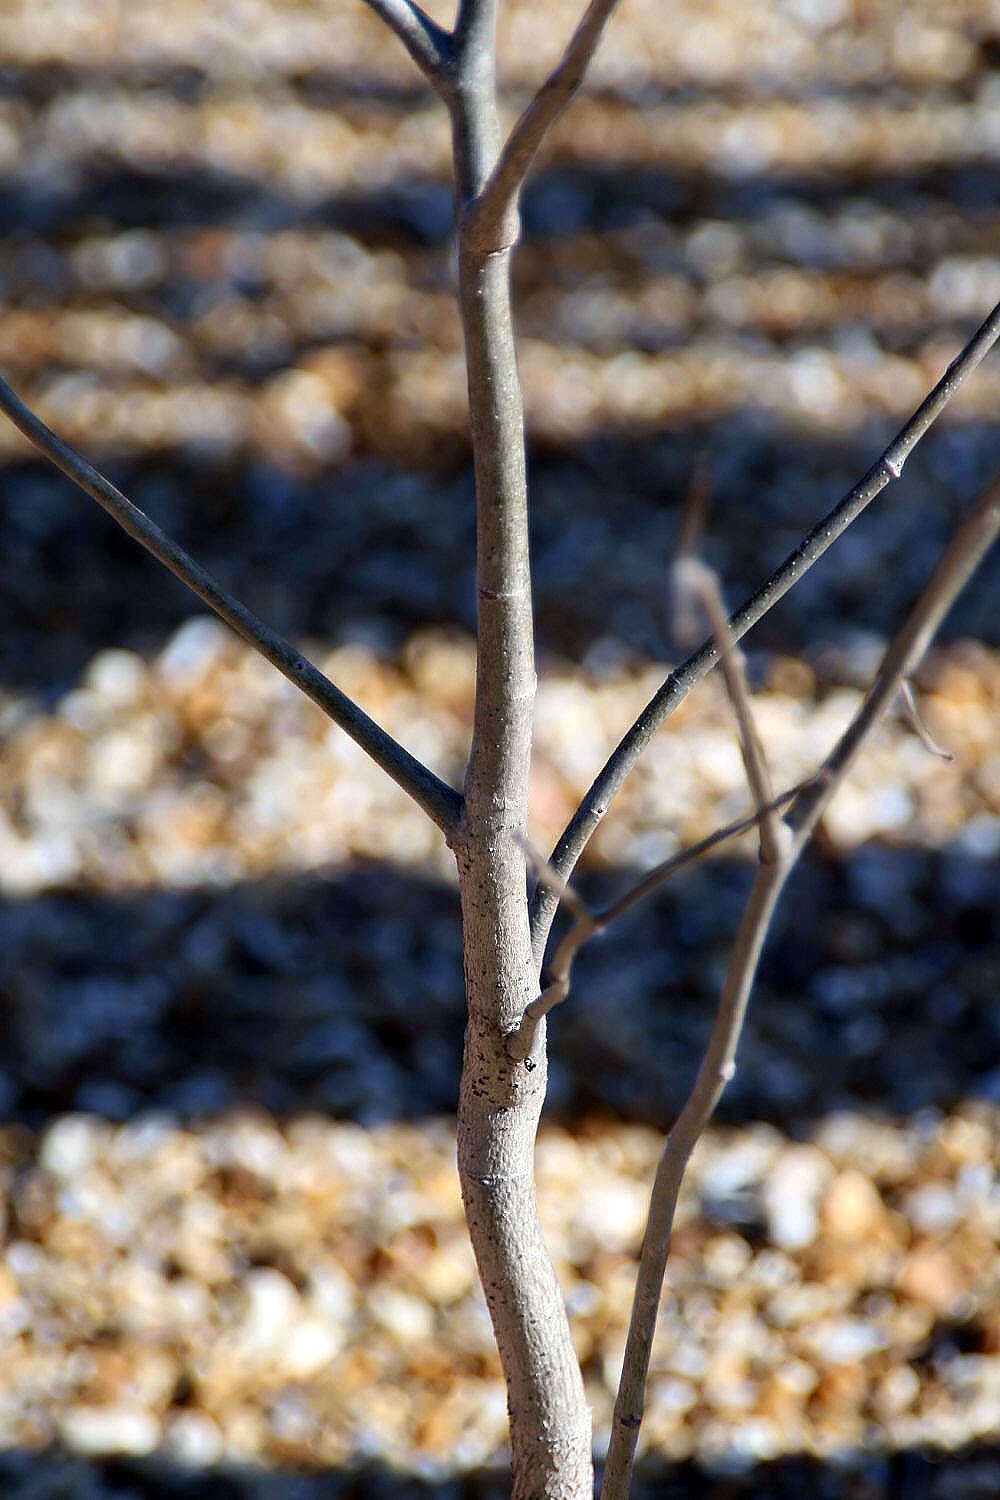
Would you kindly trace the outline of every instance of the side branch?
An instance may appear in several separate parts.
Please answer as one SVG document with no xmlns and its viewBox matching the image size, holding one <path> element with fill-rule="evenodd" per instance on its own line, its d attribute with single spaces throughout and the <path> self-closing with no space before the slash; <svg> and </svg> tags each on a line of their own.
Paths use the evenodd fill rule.
<svg viewBox="0 0 1000 1500">
<path fill-rule="evenodd" d="M 10 386 L 0 377 L 0 408 L 42 454 L 110 514 L 125 530 L 163 564 L 248 643 L 254 647 L 356 741 L 381 768 L 416 801 L 449 838 L 462 815 L 462 797 L 407 751 L 298 651 L 223 588 L 205 570 L 97 470 L 52 431 L 25 405 Z"/>
<path fill-rule="evenodd" d="M 750 790 L 755 806 L 760 814 L 760 849 L 762 861 L 776 858 L 779 846 L 781 821 L 775 808 L 768 811 L 773 795 L 766 759 L 751 707 L 745 659 L 731 635 L 721 591 L 715 574 L 695 557 L 683 556 L 677 562 L 675 570 L 681 587 L 689 589 L 699 596 L 709 620 L 720 661 L 720 667 L 738 731 L 741 752 Z"/>
<path fill-rule="evenodd" d="M 452 61 L 451 35 L 430 18 L 414 0 L 366 0 L 368 7 L 391 28 L 406 48 L 413 60 L 437 90 L 441 92 L 450 72 Z"/>
<path fill-rule="evenodd" d="M 852 721 L 814 778 L 802 788 L 784 819 L 783 837 L 774 859 L 762 859 L 733 946 L 711 1037 L 691 1092 L 663 1148 L 652 1192 L 601 1495 L 602 1500 L 626 1500 L 644 1404 L 649 1362 L 680 1185 L 690 1157 L 733 1071 L 735 1055 L 760 954 L 783 886 L 823 812 L 873 729 L 891 706 L 907 676 L 914 670 L 952 604 L 1000 532 L 1000 484 L 992 485 L 950 542 L 904 625 L 890 644 L 874 683 Z"/>
<path fill-rule="evenodd" d="M 788 842 L 775 861 L 760 864 L 734 943 L 711 1036 L 691 1092 L 665 1143 L 656 1172 L 643 1243 L 600 1500 L 627 1500 L 639 1429 L 643 1417 L 649 1362 L 680 1187 L 690 1156 L 735 1068 L 735 1057 L 756 968 L 779 895 L 793 861 Z"/>
<path fill-rule="evenodd" d="M 1000 337 L 1000 304 L 997 305 L 863 479 L 819 522 L 773 574 L 729 619 L 733 640 L 738 641 L 786 594 L 902 469 L 910 453 Z M 561 836 L 551 856 L 552 865 L 563 878 L 570 873 L 604 814 L 656 731 L 719 659 L 715 642 L 710 638 L 666 679 L 604 765 Z M 540 964 L 557 903 L 548 887 L 539 883 L 533 895 L 531 917 L 534 952 Z"/>
<path fill-rule="evenodd" d="M 816 778 L 803 789 L 786 815 L 793 834 L 796 853 L 804 847 L 832 796 L 837 791 L 873 728 L 886 713 L 918 665 L 954 601 L 1000 534 L 1000 480 L 986 490 L 943 554 L 908 619 L 890 645 L 875 680 L 849 726 L 823 764 Z M 939 747 L 932 746 L 932 753 L 941 754 Z"/>
<path fill-rule="evenodd" d="M 724 842 L 763 824 L 794 800 L 810 783 L 802 781 L 759 806 L 751 813 L 722 827 L 653 868 L 611 904 L 592 913 L 579 896 L 526 841 L 521 841 L 530 868 L 574 914 L 575 920 L 558 945 L 545 977 L 546 983 L 542 993 L 527 1005 L 518 1025 L 506 1038 L 507 1053 L 513 1060 L 522 1060 L 531 1054 L 539 1022 L 555 1006 L 568 998 L 573 963 L 580 948 L 592 937 L 602 935 L 611 924 L 653 893 L 680 871 L 700 861 Z"/>
<path fill-rule="evenodd" d="M 498 240 L 511 243 L 517 232 L 514 210 L 520 190 L 532 162 L 549 130 L 569 104 L 580 86 L 618 0 L 592 0 L 561 59 L 513 127 L 494 169 L 470 211 L 464 228 L 470 242 L 482 249 L 499 249 Z"/>
</svg>

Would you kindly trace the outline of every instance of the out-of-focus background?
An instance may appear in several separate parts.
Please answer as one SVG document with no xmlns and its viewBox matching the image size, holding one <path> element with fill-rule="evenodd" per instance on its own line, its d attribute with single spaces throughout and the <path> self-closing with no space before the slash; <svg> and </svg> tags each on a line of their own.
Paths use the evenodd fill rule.
<svg viewBox="0 0 1000 1500">
<path fill-rule="evenodd" d="M 16 1500 L 189 1496 L 279 1500 L 362 1495 L 448 1500 L 505 1494 L 504 1391 L 460 1216 L 452 1123 L 463 1022 L 456 893 L 442 842 L 362 755 L 4 427 L 0 428 L 0 1109 L 6 1240 L 0 1265 L 0 1484 Z M 333 677 L 443 775 L 460 781 L 473 696 L 472 502 L 451 252 L 447 122 L 397 42 L 354 0 L 6 0 L 0 9 L 0 366 L 28 400 L 264 617 L 311 649 Z M 1000 295 L 1000 9 L 982 0 L 623 1 L 581 98 L 557 130 L 527 193 L 515 284 L 529 429 L 540 670 L 533 836 L 547 844 L 672 659 L 665 581 L 679 508 L 699 468 L 713 489 L 707 549 L 735 603 L 868 466 Z M 787 899 L 766 955 L 736 1078 L 686 1184 L 651 1383 L 643 1470 L 649 1496 L 982 1500 L 1000 1490 L 1000 1029 L 996 903 L 1000 818 L 996 561 L 961 600 L 918 680 L 925 720 L 955 758 L 943 764 L 895 717 L 838 798 Z M 539 1148 L 540 1197 L 604 1446 L 652 1165 L 698 1059 L 754 853 L 748 842 L 683 879 L 580 959 L 575 996 L 553 1023 L 551 1105 Z M 988 361 L 885 494 L 748 640 L 760 719 L 779 785 L 808 773 L 846 722 L 891 633 L 963 508 L 1000 464 L 1000 365 Z M 706 683 L 663 730 L 587 854 L 582 887 L 603 894 L 746 807 L 738 752 L 717 687 Z M 576 23 L 578 5 L 506 0 L 501 31 L 502 80 L 511 117 Z"/>
</svg>

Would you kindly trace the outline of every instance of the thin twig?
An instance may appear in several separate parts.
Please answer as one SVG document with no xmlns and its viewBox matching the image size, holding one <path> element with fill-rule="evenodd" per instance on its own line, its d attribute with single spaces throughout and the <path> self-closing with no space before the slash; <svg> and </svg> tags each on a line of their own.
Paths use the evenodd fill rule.
<svg viewBox="0 0 1000 1500">
<path fill-rule="evenodd" d="M 824 762 L 816 779 L 798 795 L 786 818 L 794 834 L 796 852 L 804 846 L 833 795 L 838 790 L 869 734 L 893 703 L 906 680 L 913 674 L 955 599 L 1000 533 L 1000 481 L 989 486 L 946 548 L 907 620 L 890 645 L 877 675 L 854 718 Z"/>
<path fill-rule="evenodd" d="M 753 812 L 726 825 L 658 865 L 607 907 L 592 913 L 579 895 L 526 839 L 520 839 L 528 863 L 539 880 L 550 887 L 558 900 L 572 911 L 575 921 L 558 944 L 545 976 L 546 986 L 540 995 L 526 1007 L 518 1027 L 507 1036 L 508 1054 L 520 1061 L 530 1054 L 539 1020 L 568 996 L 573 961 L 585 941 L 604 932 L 611 924 L 653 893 L 681 870 L 697 863 L 721 844 L 760 825 L 763 819 L 792 802 L 810 783 L 803 781 L 784 791 Z"/>
<path fill-rule="evenodd" d="M 791 862 L 787 844 L 775 862 L 760 863 L 734 943 L 711 1037 L 691 1093 L 665 1143 L 656 1173 L 640 1261 L 600 1500 L 627 1500 L 634 1455 L 643 1413 L 650 1354 L 661 1294 L 678 1193 L 691 1153 L 733 1072 L 736 1052 L 757 963 L 775 906 Z"/>
<path fill-rule="evenodd" d="M 1000 533 L 1000 485 L 994 485 L 983 496 L 948 546 L 908 618 L 889 647 L 875 681 L 853 719 L 815 777 L 799 792 L 784 822 L 791 835 L 782 844 L 776 862 L 761 863 L 735 939 L 712 1034 L 691 1092 L 665 1143 L 653 1186 L 600 1500 L 627 1500 L 635 1450 L 643 1413 L 650 1355 L 679 1191 L 690 1156 L 734 1068 L 735 1054 L 759 957 L 782 888 L 819 819 L 866 740 L 894 700 L 907 676 L 914 670 L 955 599 Z"/>
<path fill-rule="evenodd" d="M 739 641 L 793 586 L 892 479 L 898 478 L 910 453 L 1000 336 L 1000 304 L 996 306 L 863 479 L 834 507 L 775 572 L 729 619 L 733 638 Z M 715 663 L 718 654 L 711 639 L 671 673 L 614 750 L 580 804 L 553 850 L 551 864 L 562 876 L 569 875 L 591 836 L 653 735 Z M 540 963 L 557 904 L 545 885 L 538 885 L 532 900 L 531 918 L 534 953 Z"/>
<path fill-rule="evenodd" d="M 577 919 L 590 919 L 591 914 L 585 903 L 576 890 L 557 873 L 545 858 L 524 835 L 517 835 L 517 841 L 524 852 L 527 866 L 533 870 L 537 878 L 550 886 L 559 901 L 567 907 Z"/>
<path fill-rule="evenodd" d="M 538 90 L 513 127 L 487 183 L 469 209 L 463 230 L 470 243 L 483 250 L 500 249 L 498 238 L 510 242 L 511 233 L 516 237 L 517 215 L 513 213 L 521 187 L 533 160 L 551 127 L 567 107 L 580 86 L 618 0 L 592 0 L 568 44 L 558 64 Z"/>
<path fill-rule="evenodd" d="M 708 617 L 719 657 L 720 667 L 737 727 L 741 752 L 754 805 L 760 817 L 761 858 L 766 860 L 776 858 L 781 820 L 776 808 L 768 810 L 774 797 L 765 756 L 752 712 L 744 656 L 731 634 L 719 584 L 713 571 L 693 557 L 681 556 L 675 566 L 679 593 L 690 591 L 698 597 Z"/>
<path fill-rule="evenodd" d="M 908 719 L 915 733 L 930 754 L 946 762 L 954 762 L 955 756 L 934 739 L 921 716 L 914 689 L 911 682 L 905 679 L 901 685 L 900 694 Z"/>
<path fill-rule="evenodd" d="M 812 778 L 808 778 L 776 796 L 764 806 L 716 831 L 655 867 L 623 896 L 607 908 L 596 914 L 596 919 L 603 928 L 643 900 L 662 884 L 682 869 L 697 862 L 723 842 L 747 832 L 759 824 L 763 816 L 786 807 L 804 790 L 810 785 Z"/>
<path fill-rule="evenodd" d="M 6 382 L 0 377 L 0 408 L 40 452 L 107 512 L 249 644 L 255 648 L 355 740 L 382 769 L 421 806 L 448 837 L 452 834 L 462 813 L 462 797 L 396 741 L 299 652 L 226 590 L 142 511 L 81 456 L 54 433 L 23 402 Z"/>
<path fill-rule="evenodd" d="M 411 57 L 435 88 L 441 93 L 449 77 L 452 60 L 452 39 L 450 34 L 430 18 L 414 0 L 366 0 L 368 7 L 391 28 L 406 48 Z"/>
</svg>

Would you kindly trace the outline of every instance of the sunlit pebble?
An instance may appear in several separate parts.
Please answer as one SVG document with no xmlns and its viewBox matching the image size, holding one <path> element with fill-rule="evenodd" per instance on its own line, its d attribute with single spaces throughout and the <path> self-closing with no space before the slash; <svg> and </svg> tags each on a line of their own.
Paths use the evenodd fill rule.
<svg viewBox="0 0 1000 1500">
<path fill-rule="evenodd" d="M 95 236 L 81 241 L 70 251 L 70 263 L 81 284 L 93 290 L 135 291 L 154 285 L 165 276 L 169 262 L 169 253 L 162 236 L 146 230 L 137 230 L 113 236 Z"/>
<path fill-rule="evenodd" d="M 424 1300 L 389 1285 L 380 1285 L 370 1292 L 364 1305 L 369 1315 L 378 1325 L 404 1345 L 423 1342 L 430 1339 L 434 1332 L 434 1310 Z"/>
<path fill-rule="evenodd" d="M 246 1405 L 227 1409 L 220 1414 L 220 1424 L 224 1439 L 224 1458 L 235 1463 L 253 1463 L 267 1443 L 267 1425 L 265 1416 L 257 1407 Z"/>
<path fill-rule="evenodd" d="M 705 1244 L 702 1254 L 702 1263 L 706 1277 L 711 1284 L 721 1287 L 730 1286 L 745 1272 L 752 1257 L 752 1252 L 747 1242 L 735 1235 L 717 1236 Z"/>
<path fill-rule="evenodd" d="M 39 1152 L 40 1166 L 57 1177 L 72 1180 L 88 1169 L 106 1146 L 109 1132 L 106 1123 L 90 1115 L 66 1115 L 55 1121 L 45 1134 Z"/>
<path fill-rule="evenodd" d="M 350 450 L 352 439 L 350 426 L 333 406 L 327 386 L 320 377 L 307 371 L 291 370 L 273 380 L 266 393 L 267 417 L 278 424 L 275 435 L 278 442 L 285 441 L 304 456 L 328 463 L 340 463 Z"/>
<path fill-rule="evenodd" d="M 83 686 L 110 707 L 114 709 L 126 709 L 133 706 L 142 696 L 147 678 L 146 666 L 142 659 L 133 652 L 117 649 L 110 649 L 98 653 L 89 663 L 83 678 Z"/>
<path fill-rule="evenodd" d="M 100 1406 L 71 1406 L 61 1415 L 59 1425 L 62 1438 L 71 1449 L 88 1455 L 121 1454 L 137 1457 L 148 1455 L 158 1447 L 161 1435 L 160 1423 L 153 1413 L 143 1409 L 124 1405 Z"/>
<path fill-rule="evenodd" d="M 812 1147 L 803 1146 L 788 1149 L 769 1171 L 763 1187 L 762 1198 L 767 1218 L 769 1238 L 777 1247 L 787 1250 L 801 1249 L 815 1238 L 819 1227 L 818 1208 L 820 1197 L 832 1174 L 831 1166 L 826 1157 Z"/>
<path fill-rule="evenodd" d="M 822 1321 L 804 1330 L 800 1336 L 811 1351 L 817 1363 L 821 1365 L 851 1365 L 885 1347 L 886 1335 L 869 1320 L 857 1318 L 841 1318 Z"/>
<path fill-rule="evenodd" d="M 919 1232 L 940 1237 L 948 1234 L 962 1217 L 962 1208 L 954 1189 L 941 1183 L 928 1183 L 910 1192 L 903 1201 L 902 1209 L 906 1216 Z"/>
<path fill-rule="evenodd" d="M 127 729 L 106 733 L 92 742 L 87 760 L 88 783 L 98 797 L 103 793 L 120 794 L 136 793 L 147 787 L 152 779 L 160 758 L 155 742 L 144 734 L 135 732 L 139 726 L 131 726 Z"/>
<path fill-rule="evenodd" d="M 278 1271 L 266 1267 L 251 1270 L 243 1278 L 242 1287 L 247 1299 L 246 1310 L 240 1326 L 240 1346 L 249 1357 L 256 1357 L 283 1348 L 292 1326 L 297 1320 L 300 1309 L 300 1300 L 292 1284 Z"/>
<path fill-rule="evenodd" d="M 182 1410 L 168 1416 L 162 1447 L 163 1456 L 187 1467 L 196 1469 L 212 1466 L 218 1462 L 223 1452 L 223 1438 L 216 1423 L 204 1413 L 193 1410 Z"/>
<path fill-rule="evenodd" d="M 158 673 L 173 687 L 179 689 L 189 685 L 202 676 L 225 657 L 233 645 L 233 635 L 221 622 L 210 616 L 197 616 L 187 621 L 177 629 L 156 659 L 155 666 Z"/>
<path fill-rule="evenodd" d="M 833 798 L 824 816 L 824 825 L 831 839 L 842 847 L 849 848 L 880 834 L 891 832 L 907 825 L 913 816 L 914 807 L 912 794 L 901 786 L 883 786 L 864 789 L 855 782 L 845 782 Z"/>
<path fill-rule="evenodd" d="M 340 1326 L 353 1316 L 357 1300 L 356 1289 L 353 1282 L 336 1262 L 331 1261 L 315 1269 L 310 1275 L 307 1293 L 308 1301 L 325 1322 Z"/>
<path fill-rule="evenodd" d="M 73 879 L 80 871 L 80 853 L 74 840 L 67 834 L 43 829 L 35 831 L 29 839 L 21 839 L 8 833 L 0 817 L 0 883 L 7 894 L 13 896 L 27 896 Z"/>
<path fill-rule="evenodd" d="M 289 1331 L 282 1349 L 281 1360 L 282 1366 L 294 1379 L 305 1379 L 317 1374 L 336 1357 L 344 1343 L 344 1336 L 327 1321 L 316 1318 L 308 1318 L 299 1322 Z"/>
<path fill-rule="evenodd" d="M 139 1162 L 147 1163 L 169 1150 L 176 1161 L 179 1126 L 176 1116 L 165 1110 L 144 1113 L 123 1126 L 114 1134 L 109 1147 L 109 1154 L 112 1162 L 128 1165 Z"/>
</svg>

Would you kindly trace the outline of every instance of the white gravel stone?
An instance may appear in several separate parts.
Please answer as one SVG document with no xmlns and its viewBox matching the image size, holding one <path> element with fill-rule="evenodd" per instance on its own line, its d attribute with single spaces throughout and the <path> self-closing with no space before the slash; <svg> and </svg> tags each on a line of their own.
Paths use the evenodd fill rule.
<svg viewBox="0 0 1000 1500">
<path fill-rule="evenodd" d="M 780 1138 L 776 1132 L 757 1132 L 744 1138 L 734 1140 L 710 1153 L 706 1150 L 695 1158 L 696 1169 L 700 1168 L 700 1188 L 703 1197 L 723 1199 L 760 1181 L 766 1170 L 774 1160 L 780 1146 Z"/>
<path fill-rule="evenodd" d="M 925 1234 L 942 1235 L 948 1233 L 962 1217 L 962 1210 L 956 1192 L 948 1185 L 941 1183 L 928 1183 L 907 1194 L 903 1204 L 903 1211 L 915 1228 Z"/>
<path fill-rule="evenodd" d="M 814 1240 L 819 1228 L 819 1205 L 822 1194 L 833 1174 L 831 1165 L 827 1158 L 813 1147 L 791 1147 L 782 1155 L 769 1172 L 762 1195 L 771 1241 L 782 1250 L 795 1250 L 803 1248 Z"/>
<path fill-rule="evenodd" d="M 107 1127 L 93 1116 L 75 1114 L 62 1117 L 50 1126 L 43 1139 L 39 1153 L 40 1166 L 60 1179 L 71 1180 L 88 1169 L 99 1154 L 107 1138 Z"/>
<path fill-rule="evenodd" d="M 169 1419 L 163 1446 L 165 1454 L 188 1468 L 203 1468 L 216 1464 L 223 1455 L 224 1445 L 222 1435 L 216 1423 L 203 1413 L 196 1411 L 182 1411 Z"/>
<path fill-rule="evenodd" d="M 885 1347 L 887 1341 L 886 1336 L 879 1328 L 869 1321 L 860 1319 L 844 1318 L 823 1321 L 808 1330 L 804 1337 L 818 1362 L 824 1365 L 848 1365 L 865 1358 Z"/>
<path fill-rule="evenodd" d="M 392 1286 L 381 1286 L 376 1288 L 368 1298 L 367 1307 L 370 1314 L 379 1325 L 405 1345 L 430 1340 L 434 1331 L 434 1310 L 429 1304 Z"/>
<path fill-rule="evenodd" d="M 86 686 L 101 699 L 114 708 L 123 708 L 132 705 L 141 695 L 146 677 L 146 667 L 141 658 L 133 652 L 119 649 L 111 649 L 99 653 L 90 663 L 84 679 Z"/>
<path fill-rule="evenodd" d="M 287 1340 L 291 1327 L 299 1315 L 301 1304 L 295 1288 L 285 1276 L 272 1268 L 258 1268 L 247 1273 L 242 1283 L 247 1299 L 247 1310 L 241 1325 L 241 1341 L 251 1353 L 268 1353 L 283 1345 Z"/>
<path fill-rule="evenodd" d="M 124 1406 L 100 1406 L 79 1405 L 69 1407 L 60 1418 L 60 1430 L 63 1440 L 70 1449 L 87 1455 L 122 1454 L 139 1457 L 152 1453 L 159 1446 L 161 1435 L 160 1424 L 154 1414 L 142 1408 Z"/>
<path fill-rule="evenodd" d="M 160 676 L 175 687 L 182 687 L 200 677 L 216 663 L 231 645 L 233 637 L 223 624 L 210 616 L 197 616 L 185 622 L 175 632 L 159 655 L 156 663 Z"/>
<path fill-rule="evenodd" d="M 334 1359 L 344 1345 L 343 1335 L 330 1323 L 319 1318 L 306 1318 L 291 1330 L 283 1354 L 283 1366 L 293 1378 L 304 1379 L 315 1375 Z"/>
</svg>

